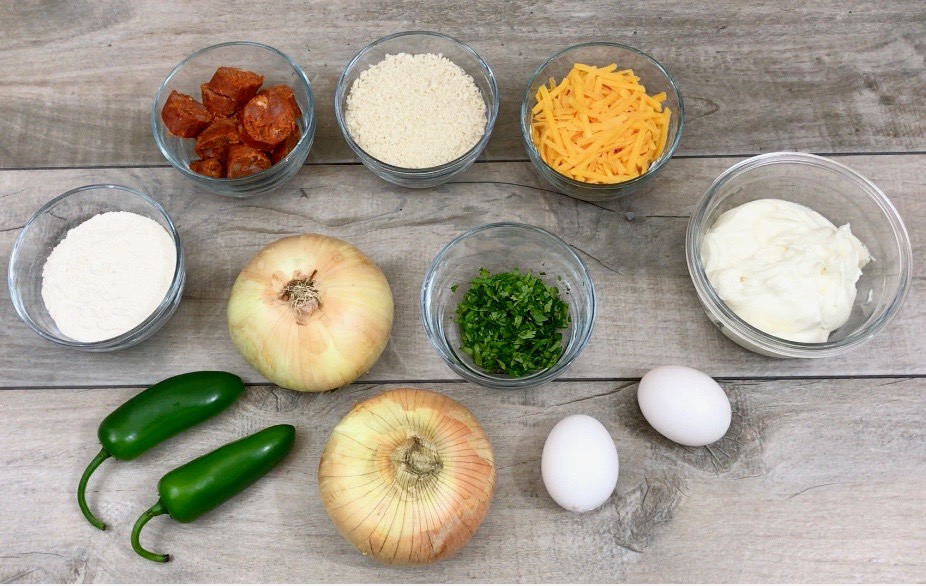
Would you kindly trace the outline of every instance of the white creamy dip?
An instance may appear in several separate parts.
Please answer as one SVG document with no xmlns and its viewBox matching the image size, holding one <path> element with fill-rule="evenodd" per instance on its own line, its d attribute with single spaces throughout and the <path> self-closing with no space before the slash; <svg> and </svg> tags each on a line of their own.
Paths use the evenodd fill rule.
<svg viewBox="0 0 926 586">
<path fill-rule="evenodd" d="M 871 258 L 866 246 L 853 235 L 848 224 L 838 227 L 809 207 L 778 199 L 762 199 L 746 203 L 722 214 L 705 235 L 701 253 L 707 277 L 720 298 L 743 320 L 766 333 L 791 341 L 810 343 L 826 342 L 829 334 L 848 320 L 856 297 L 856 283 Z"/>
</svg>

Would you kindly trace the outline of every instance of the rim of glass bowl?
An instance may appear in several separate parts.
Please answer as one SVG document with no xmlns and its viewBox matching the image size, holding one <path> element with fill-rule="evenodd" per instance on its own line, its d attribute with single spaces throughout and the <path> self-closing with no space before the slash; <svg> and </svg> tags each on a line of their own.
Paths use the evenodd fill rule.
<svg viewBox="0 0 926 586">
<path fill-rule="evenodd" d="M 438 175 L 457 166 L 464 160 L 483 149 L 491 137 L 498 114 L 500 98 L 496 79 L 492 70 L 485 60 L 467 44 L 451 36 L 431 31 L 405 31 L 388 35 L 369 44 L 354 56 L 344 69 L 337 83 L 334 103 L 337 123 L 345 139 L 351 148 L 365 156 L 393 174 L 417 176 L 431 174 Z M 346 86 L 347 75 L 361 58 L 379 45 L 397 38 L 418 35 L 437 37 L 457 45 L 475 58 L 486 74 L 490 84 L 492 101 L 492 105 L 487 104 L 487 118 L 485 130 L 479 141 L 462 155 L 451 161 L 437 166 L 422 168 L 399 167 L 386 163 L 371 155 L 353 140 L 347 128 L 344 111 L 341 106 L 342 99 L 348 90 Z"/>
<path fill-rule="evenodd" d="M 689 272 L 701 302 L 707 306 L 722 326 L 748 338 L 750 342 L 776 354 L 794 358 L 816 358 L 834 356 L 854 348 L 868 340 L 883 329 L 900 309 L 907 295 L 912 277 L 912 250 L 908 233 L 895 207 L 877 186 L 857 172 L 838 162 L 812 154 L 785 151 L 764 154 L 749 158 L 732 166 L 718 176 L 698 203 L 689 221 L 686 234 L 686 256 Z M 900 278 L 900 287 L 881 315 L 868 325 L 840 340 L 817 343 L 794 342 L 771 335 L 745 322 L 720 299 L 706 275 L 700 253 L 706 226 L 701 229 L 708 216 L 718 204 L 715 198 L 720 190 L 727 182 L 743 173 L 764 166 L 782 163 L 803 164 L 825 169 L 851 179 L 878 205 L 893 230 L 898 250 Z"/>
<path fill-rule="evenodd" d="M 683 132 L 685 120 L 685 110 L 683 98 L 675 78 L 655 59 L 646 53 L 632 47 L 618 43 L 603 41 L 593 41 L 570 46 L 556 53 L 546 60 L 531 76 L 525 88 L 521 106 L 519 123 L 523 140 L 531 158 L 569 186 L 578 189 L 607 192 L 636 185 L 645 181 L 655 174 L 671 159 L 679 144 Z M 627 181 L 613 184 L 597 184 L 578 181 L 559 172 L 546 163 L 533 143 L 529 126 L 526 121 L 529 109 L 533 107 L 534 96 L 530 94 L 530 89 L 546 67 L 555 60 L 568 53 L 582 48 L 599 46 L 616 48 L 629 51 L 642 57 L 654 65 L 667 79 L 678 101 L 678 128 L 671 144 L 666 147 L 658 160 L 653 163 L 643 175 Z"/>
<path fill-rule="evenodd" d="M 160 151 L 173 167 L 189 178 L 196 181 L 208 181 L 223 185 L 248 184 L 285 166 L 303 146 L 305 142 L 313 140 L 316 125 L 315 102 L 311 84 L 302 68 L 286 54 L 273 47 L 253 41 L 230 41 L 209 46 L 195 52 L 176 65 L 162 82 L 154 98 L 151 114 L 151 126 L 154 137 Z M 214 178 L 193 172 L 183 162 L 178 160 L 164 142 L 158 131 L 159 118 L 158 103 L 161 96 L 167 89 L 172 78 L 187 64 L 198 57 L 213 50 L 230 46 L 246 46 L 258 48 L 274 53 L 288 62 L 307 89 L 308 107 L 303 109 L 308 118 L 308 123 L 296 144 L 285 157 L 267 169 L 257 173 L 238 178 Z"/>
<path fill-rule="evenodd" d="M 484 225 L 468 230 L 456 237 L 443 247 L 429 265 L 422 286 L 420 300 L 421 313 L 428 340 L 449 367 L 465 379 L 488 387 L 501 389 L 522 388 L 539 385 L 553 380 L 574 362 L 588 344 L 596 321 L 597 303 L 594 284 L 587 266 L 571 246 L 557 236 L 541 228 L 531 225 L 514 222 L 498 222 Z M 477 233 L 498 228 L 513 228 L 532 231 L 541 234 L 565 251 L 567 256 L 579 266 L 584 279 L 588 284 L 589 307 L 587 325 L 583 330 L 575 332 L 575 342 L 567 354 L 565 347 L 563 354 L 554 366 L 519 378 L 497 377 L 483 371 L 473 369 L 455 355 L 449 347 L 438 343 L 440 332 L 434 330 L 431 326 L 433 316 L 431 307 L 428 301 L 429 293 L 432 289 L 433 276 L 449 251 L 460 242 Z"/>
<path fill-rule="evenodd" d="M 52 199 L 36 211 L 25 224 L 13 245 L 8 272 L 8 286 L 13 304 L 20 318 L 33 330 L 45 339 L 65 346 L 82 349 L 90 348 L 94 349 L 117 348 L 144 332 L 172 305 L 177 294 L 184 281 L 184 256 L 178 232 L 172 219 L 163 207 L 155 200 L 142 191 L 127 186 L 115 184 L 93 184 L 72 189 Z M 37 219 L 63 199 L 82 192 L 102 189 L 121 191 L 144 200 L 161 216 L 169 227 L 169 233 L 176 249 L 176 263 L 170 287 L 161 302 L 143 322 L 129 331 L 114 337 L 94 342 L 80 342 L 67 338 L 63 338 L 46 331 L 31 319 L 14 287 L 14 268 L 20 250 L 20 246 L 27 233 Z"/>
</svg>

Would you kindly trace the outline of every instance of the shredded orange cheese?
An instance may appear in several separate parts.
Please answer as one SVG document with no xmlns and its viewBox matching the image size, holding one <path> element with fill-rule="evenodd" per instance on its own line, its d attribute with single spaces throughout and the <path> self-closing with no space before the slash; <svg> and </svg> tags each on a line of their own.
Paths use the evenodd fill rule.
<svg viewBox="0 0 926 586">
<path fill-rule="evenodd" d="M 556 171 L 578 181 L 600 184 L 620 183 L 643 175 L 663 153 L 667 139 L 671 109 L 661 106 L 667 95 L 663 92 L 650 97 L 631 70 L 616 71 L 616 63 L 600 68 L 576 63 L 569 74 L 559 84 L 552 78 L 538 89 L 532 113 L 532 140 L 544 161 Z"/>
</svg>

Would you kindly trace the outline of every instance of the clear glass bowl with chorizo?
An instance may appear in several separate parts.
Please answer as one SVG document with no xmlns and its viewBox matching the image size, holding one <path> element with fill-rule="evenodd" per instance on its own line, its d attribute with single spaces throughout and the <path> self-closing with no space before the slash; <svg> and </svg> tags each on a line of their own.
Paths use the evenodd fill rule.
<svg viewBox="0 0 926 586">
<path fill-rule="evenodd" d="M 386 36 L 365 47 L 348 63 L 337 85 L 335 99 L 336 120 L 345 140 L 363 164 L 379 177 L 394 184 L 412 188 L 427 188 L 442 184 L 469 168 L 486 147 L 498 116 L 499 93 L 495 77 L 489 65 L 468 45 L 446 35 L 428 31 L 408 31 Z"/>
<path fill-rule="evenodd" d="M 312 144 L 316 125 L 313 94 L 310 83 L 304 72 L 291 58 L 274 48 L 254 42 L 229 42 L 208 47 L 195 53 L 174 67 L 161 85 L 154 100 L 151 122 L 155 139 L 162 154 L 180 173 L 207 191 L 228 197 L 249 197 L 274 190 L 292 177 L 304 164 Z"/>
</svg>

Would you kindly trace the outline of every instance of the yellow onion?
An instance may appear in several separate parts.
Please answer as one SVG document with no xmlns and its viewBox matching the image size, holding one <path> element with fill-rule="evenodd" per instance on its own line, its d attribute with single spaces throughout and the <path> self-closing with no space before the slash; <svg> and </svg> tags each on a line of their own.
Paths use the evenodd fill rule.
<svg viewBox="0 0 926 586">
<path fill-rule="evenodd" d="M 363 553 L 385 564 L 404 565 L 426 564 L 452 555 L 468 542 L 484 519 L 494 492 L 496 472 L 491 444 L 475 417 L 456 401 L 432 391 L 401 388 L 386 392 L 356 405 L 334 429 L 324 450 L 319 467 L 319 489 L 324 506 L 342 536 Z"/>
<path fill-rule="evenodd" d="M 357 248 L 336 238 L 315 234 L 304 234 L 280 239 L 261 250 L 241 271 L 231 291 L 227 312 L 229 329 L 234 345 L 248 363 L 274 384 L 297 391 L 325 391 L 351 383 L 371 368 L 386 346 L 393 320 L 394 305 L 390 287 L 381 270 Z"/>
</svg>

